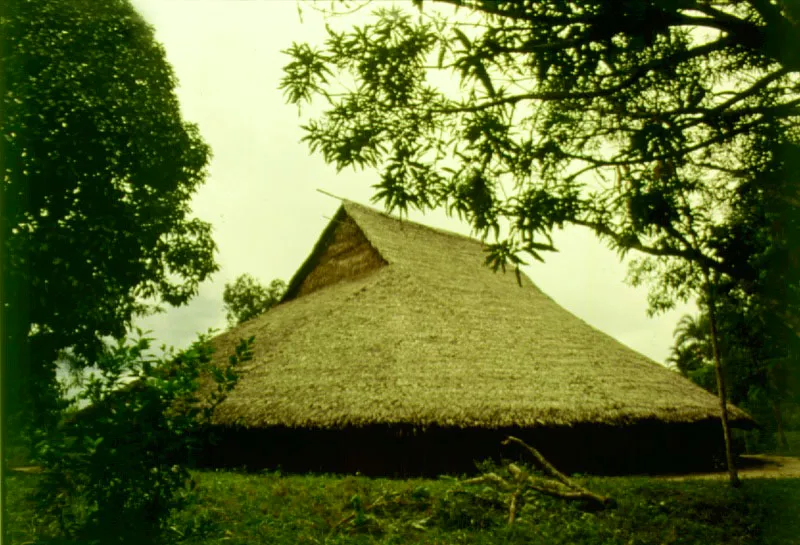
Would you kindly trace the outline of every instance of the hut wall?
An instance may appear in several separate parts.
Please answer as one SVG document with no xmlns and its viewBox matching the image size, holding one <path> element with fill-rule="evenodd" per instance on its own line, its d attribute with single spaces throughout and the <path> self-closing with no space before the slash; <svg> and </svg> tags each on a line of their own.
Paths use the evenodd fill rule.
<svg viewBox="0 0 800 545">
<path fill-rule="evenodd" d="M 244 467 L 255 470 L 280 468 L 289 472 L 360 473 L 364 475 L 398 477 L 475 473 L 477 460 L 505 458 L 531 461 L 518 446 L 501 447 L 500 443 L 507 435 L 514 435 L 534 446 L 559 469 L 568 473 L 576 472 L 608 475 L 677 472 L 707 470 L 718 467 L 724 461 L 722 438 L 718 422 L 704 422 L 688 424 L 669 424 L 653 421 L 622 427 L 587 425 L 534 429 L 494 429 L 429 428 L 422 430 L 406 426 L 372 426 L 334 430 L 275 427 L 261 430 L 221 429 L 216 431 L 216 446 L 209 446 L 197 460 L 198 465 L 214 467 Z"/>
<path fill-rule="evenodd" d="M 329 285 L 348 279 L 354 279 L 381 267 L 386 263 L 365 237 L 362 231 L 350 217 L 345 215 L 336 227 L 331 235 L 331 240 L 324 252 L 318 258 L 317 264 L 302 282 L 298 289 L 296 297 L 300 297 Z"/>
</svg>

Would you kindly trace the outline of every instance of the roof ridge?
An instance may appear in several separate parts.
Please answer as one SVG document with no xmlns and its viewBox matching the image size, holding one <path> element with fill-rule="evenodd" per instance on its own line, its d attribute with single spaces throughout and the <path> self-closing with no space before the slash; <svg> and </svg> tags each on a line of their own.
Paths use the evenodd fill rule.
<svg viewBox="0 0 800 545">
<path fill-rule="evenodd" d="M 401 225 L 406 224 L 432 231 L 438 234 L 452 237 L 472 242 L 485 247 L 486 245 L 482 240 L 470 235 L 466 235 L 438 227 L 428 225 L 409 219 L 405 219 L 400 216 L 394 216 L 387 212 L 353 201 L 345 199 L 341 199 L 343 207 L 352 206 L 359 210 L 375 215 L 379 216 L 383 219 L 395 221 Z M 420 210 L 423 214 L 425 212 Z"/>
</svg>

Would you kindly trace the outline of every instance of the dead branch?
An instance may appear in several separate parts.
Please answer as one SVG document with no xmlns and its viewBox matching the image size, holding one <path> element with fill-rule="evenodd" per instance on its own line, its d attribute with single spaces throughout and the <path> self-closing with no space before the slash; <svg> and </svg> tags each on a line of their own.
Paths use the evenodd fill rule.
<svg viewBox="0 0 800 545">
<path fill-rule="evenodd" d="M 485 483 L 493 484 L 504 490 L 508 490 L 512 488 L 512 485 L 507 482 L 506 480 L 494 473 L 488 473 L 478 477 L 465 480 L 462 484 L 487 484 Z"/>
<path fill-rule="evenodd" d="M 578 484 L 559 471 L 544 458 L 539 451 L 524 442 L 520 439 L 510 435 L 502 444 L 507 445 L 511 443 L 515 443 L 526 449 L 534 458 L 539 467 L 548 475 L 563 485 L 566 490 L 554 487 L 549 483 L 537 483 L 532 477 L 528 477 L 530 487 L 547 494 L 573 500 L 586 500 L 600 507 L 608 507 L 614 505 L 614 500 L 608 497 L 596 494 Z"/>
<path fill-rule="evenodd" d="M 337 529 L 355 519 L 359 515 L 357 510 L 346 516 L 333 525 L 331 527 L 329 531 L 328 536 L 332 535 Z M 363 513 L 368 512 L 375 508 L 385 504 L 387 497 L 386 495 L 382 495 L 375 500 L 372 504 L 364 505 L 361 511 Z"/>
<path fill-rule="evenodd" d="M 596 507 L 605 508 L 615 506 L 614 499 L 596 494 L 576 483 L 551 465 L 537 450 L 515 437 L 510 436 L 501 444 L 506 445 L 513 443 L 521 445 L 533 456 L 537 464 L 545 474 L 553 480 L 538 479 L 511 462 L 507 468 L 511 478 L 506 479 L 494 473 L 489 473 L 473 478 L 462 481 L 462 484 L 491 484 L 501 491 L 508 494 L 507 502 L 509 511 L 507 522 L 510 526 L 515 522 L 517 513 L 526 492 L 533 491 L 563 499 L 587 502 Z"/>
<path fill-rule="evenodd" d="M 507 522 L 508 525 L 512 525 L 514 523 L 516 516 L 517 506 L 518 506 L 520 497 L 524 491 L 524 486 L 519 486 L 512 494 L 510 498 L 509 505 L 509 514 Z"/>
</svg>

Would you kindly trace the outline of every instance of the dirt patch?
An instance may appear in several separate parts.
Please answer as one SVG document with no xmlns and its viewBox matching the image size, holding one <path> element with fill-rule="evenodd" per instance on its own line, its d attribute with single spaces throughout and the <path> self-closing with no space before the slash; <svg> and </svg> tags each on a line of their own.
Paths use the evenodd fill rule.
<svg viewBox="0 0 800 545">
<path fill-rule="evenodd" d="M 800 478 L 800 458 L 774 455 L 742 455 L 738 463 L 739 476 L 743 479 L 754 478 Z M 659 478 L 670 480 L 703 479 L 728 479 L 727 471 L 706 473 L 697 473 L 677 475 L 659 476 Z"/>
</svg>

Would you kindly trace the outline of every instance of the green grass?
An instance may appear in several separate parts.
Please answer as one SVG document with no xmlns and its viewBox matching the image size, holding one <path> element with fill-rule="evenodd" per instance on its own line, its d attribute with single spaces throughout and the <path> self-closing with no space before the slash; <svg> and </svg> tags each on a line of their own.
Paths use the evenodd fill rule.
<svg viewBox="0 0 800 545">
<path fill-rule="evenodd" d="M 587 544 L 729 544 L 800 545 L 800 479 L 750 479 L 739 489 L 733 489 L 724 481 L 666 481 L 640 477 L 579 479 L 592 490 L 616 498 L 617 508 L 589 513 L 575 503 L 538 495 L 524 505 L 514 526 L 506 525 L 507 510 L 500 495 L 488 488 L 462 486 L 452 479 L 426 480 L 388 480 L 354 476 L 255 474 L 219 471 L 194 473 L 198 484 L 196 500 L 171 520 L 170 540 L 186 544 L 248 545 L 253 544 L 494 544 L 498 543 Z M 12 544 L 34 541 L 33 507 L 24 496 L 34 488 L 37 476 L 17 475 L 9 477 Z"/>
</svg>

